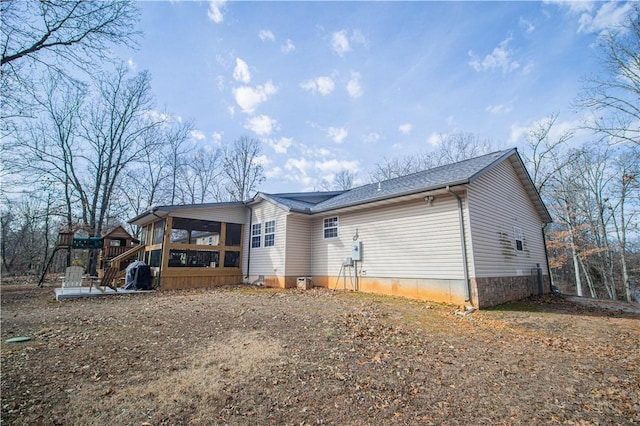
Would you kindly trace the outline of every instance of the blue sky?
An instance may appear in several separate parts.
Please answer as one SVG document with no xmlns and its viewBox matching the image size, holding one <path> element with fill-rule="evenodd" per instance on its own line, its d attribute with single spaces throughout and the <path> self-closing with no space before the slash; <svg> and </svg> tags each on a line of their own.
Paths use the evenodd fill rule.
<svg viewBox="0 0 640 426">
<path fill-rule="evenodd" d="M 598 34 L 619 22 L 632 4 L 601 2 L 234 2 L 157 1 L 140 3 L 142 32 L 146 33 L 137 51 L 123 52 L 133 70 L 149 69 L 158 107 L 178 117 L 194 119 L 196 126 L 191 138 L 201 146 L 214 147 L 229 143 L 244 135 L 263 140 L 262 161 L 268 178 L 259 189 L 268 192 L 292 192 L 315 189 L 342 169 L 354 171 L 360 183 L 365 183 L 375 164 L 385 159 L 435 150 L 442 135 L 465 132 L 490 140 L 495 148 L 523 147 L 524 135 L 531 126 L 553 113 L 560 113 L 557 131 L 578 125 L 585 113 L 571 107 L 585 76 L 600 72 L 594 47 Z"/>
</svg>

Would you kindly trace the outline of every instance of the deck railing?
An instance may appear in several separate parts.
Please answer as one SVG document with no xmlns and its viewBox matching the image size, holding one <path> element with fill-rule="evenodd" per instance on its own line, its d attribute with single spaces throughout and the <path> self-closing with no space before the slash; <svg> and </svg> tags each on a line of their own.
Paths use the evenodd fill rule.
<svg viewBox="0 0 640 426">
<path fill-rule="evenodd" d="M 132 248 L 125 246 L 108 246 L 104 248 L 103 249 L 103 257 L 107 260 L 114 258 L 120 255 L 125 253 Z"/>
<path fill-rule="evenodd" d="M 137 257 L 140 252 L 144 250 L 145 245 L 139 245 L 124 252 L 115 257 L 110 260 L 110 267 L 115 268 L 119 271 L 124 271 L 132 259 L 132 258 Z"/>
</svg>

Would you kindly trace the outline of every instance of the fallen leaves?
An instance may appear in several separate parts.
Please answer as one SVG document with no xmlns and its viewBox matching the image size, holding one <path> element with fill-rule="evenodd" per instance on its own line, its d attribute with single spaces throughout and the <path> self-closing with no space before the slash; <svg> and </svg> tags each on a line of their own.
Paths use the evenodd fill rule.
<svg viewBox="0 0 640 426">
<path fill-rule="evenodd" d="M 182 424 L 490 424 L 548 423 L 573 424 L 620 424 L 640 422 L 640 353 L 637 320 L 627 316 L 601 316 L 586 308 L 574 309 L 568 303 L 533 301 L 523 309 L 475 311 L 472 315 L 456 315 L 452 306 L 318 289 L 299 291 L 239 288 L 158 293 L 149 296 L 49 303 L 51 290 L 4 293 L 2 288 L 2 336 L 34 335 L 32 342 L 2 347 L 2 418 L 9 424 L 50 424 L 129 423 L 151 425 Z"/>
</svg>

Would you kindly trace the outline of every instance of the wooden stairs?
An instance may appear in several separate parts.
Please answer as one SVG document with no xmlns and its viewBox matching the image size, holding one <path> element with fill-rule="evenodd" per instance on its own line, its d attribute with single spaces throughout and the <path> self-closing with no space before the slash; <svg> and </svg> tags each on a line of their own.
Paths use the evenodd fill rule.
<svg viewBox="0 0 640 426">
<path fill-rule="evenodd" d="M 116 290 L 118 286 L 116 283 L 121 279 L 123 279 L 126 273 L 126 268 L 130 262 L 125 262 L 136 256 L 144 250 L 144 245 L 140 245 L 129 250 L 111 259 L 110 266 L 105 269 L 101 280 L 99 286 L 103 287 L 108 287 L 114 290 Z"/>
</svg>

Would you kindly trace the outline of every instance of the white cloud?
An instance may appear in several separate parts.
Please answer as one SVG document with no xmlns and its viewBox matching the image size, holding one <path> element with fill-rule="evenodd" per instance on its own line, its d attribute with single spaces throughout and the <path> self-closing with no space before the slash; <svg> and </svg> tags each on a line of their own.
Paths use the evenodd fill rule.
<svg viewBox="0 0 640 426">
<path fill-rule="evenodd" d="M 209 19 L 215 23 L 219 23 L 223 22 L 224 18 L 222 11 L 226 3 L 226 0 L 210 0 L 209 5 L 208 15 Z"/>
<path fill-rule="evenodd" d="M 285 169 L 290 170 L 299 171 L 302 175 L 306 176 L 313 166 L 313 163 L 305 158 L 295 159 L 297 158 L 288 158 L 285 164 Z"/>
<path fill-rule="evenodd" d="M 333 91 L 335 87 L 335 83 L 331 77 L 321 76 L 314 79 L 307 80 L 300 83 L 300 87 L 304 89 L 313 93 L 317 92 L 324 96 L 328 95 Z"/>
<path fill-rule="evenodd" d="M 284 165 L 286 172 L 282 173 L 290 180 L 295 182 L 306 190 L 310 190 L 318 187 L 318 184 L 322 182 L 323 178 L 331 177 L 342 170 L 357 171 L 359 167 L 359 161 L 355 160 L 338 160 L 334 158 L 316 160 L 314 161 L 304 157 L 299 158 L 289 158 Z"/>
<path fill-rule="evenodd" d="M 485 56 L 482 60 L 473 52 L 469 50 L 469 55 L 472 60 L 468 63 L 478 72 L 496 69 L 501 69 L 505 73 L 514 71 L 520 67 L 519 63 L 511 58 L 512 52 L 508 46 L 511 40 L 511 36 L 501 42 L 491 53 Z"/>
<path fill-rule="evenodd" d="M 344 29 L 333 33 L 331 39 L 332 48 L 335 53 L 342 57 L 346 53 L 352 50 L 352 43 L 356 44 L 367 45 L 368 41 L 362 32 L 358 29 L 353 29 L 350 36 L 347 31 Z"/>
<path fill-rule="evenodd" d="M 259 38 L 264 41 L 266 40 L 275 41 L 275 36 L 272 31 L 263 29 L 262 31 L 261 29 L 258 35 Z"/>
<path fill-rule="evenodd" d="M 347 170 L 355 172 L 359 166 L 359 162 L 356 160 L 344 160 L 330 159 L 325 161 L 318 161 L 314 162 L 314 167 L 322 172 L 327 173 L 335 173 L 339 172 L 343 170 Z"/>
<path fill-rule="evenodd" d="M 401 133 L 405 135 L 409 135 L 411 132 L 412 128 L 412 124 L 408 123 L 403 123 L 405 124 L 400 125 L 398 129 Z"/>
<path fill-rule="evenodd" d="M 277 178 L 282 176 L 283 172 L 282 168 L 278 166 L 275 166 L 275 167 L 265 170 L 265 175 L 267 179 Z"/>
<path fill-rule="evenodd" d="M 496 105 L 490 105 L 485 108 L 485 112 L 486 111 L 492 114 L 506 114 L 512 111 L 512 107 L 508 105 L 500 104 Z"/>
<path fill-rule="evenodd" d="M 355 98 L 360 97 L 363 93 L 360 83 L 360 79 L 361 77 L 360 73 L 352 71 L 351 74 L 351 78 L 348 82 L 346 88 L 348 93 L 350 97 Z"/>
<path fill-rule="evenodd" d="M 556 0 L 545 0 L 544 3 L 549 4 L 553 4 L 557 5 L 561 7 L 565 7 L 569 8 L 570 12 L 576 14 L 583 12 L 590 11 L 593 9 L 595 1 L 578 1 Z"/>
<path fill-rule="evenodd" d="M 205 133 L 199 130 L 192 130 L 190 133 L 190 137 L 193 139 L 201 141 L 206 139 Z"/>
<path fill-rule="evenodd" d="M 155 110 L 148 110 L 146 113 L 147 117 L 153 121 L 156 122 L 171 123 L 172 119 L 171 115 Z"/>
<path fill-rule="evenodd" d="M 519 23 L 520 25 L 528 35 L 534 32 L 536 27 L 535 26 L 532 22 L 524 18 L 520 17 Z"/>
<path fill-rule="evenodd" d="M 225 87 L 225 80 L 223 76 L 220 75 L 216 77 L 216 85 L 219 91 L 224 91 Z"/>
<path fill-rule="evenodd" d="M 582 117 L 579 117 L 572 121 L 556 121 L 550 131 L 548 135 L 549 140 L 556 140 L 560 139 L 562 135 L 569 133 L 574 134 L 573 140 L 577 140 L 581 137 L 587 136 L 590 134 L 588 130 L 575 130 L 584 126 L 584 120 L 588 118 L 588 114 Z M 544 117 L 524 125 L 516 123 L 511 125 L 510 130 L 509 145 L 517 145 L 525 142 L 527 135 L 532 131 L 546 124 L 548 120 L 548 117 Z"/>
<path fill-rule="evenodd" d="M 378 142 L 382 137 L 379 133 L 375 132 L 371 132 L 363 136 L 363 142 L 366 144 L 374 144 Z"/>
<path fill-rule="evenodd" d="M 293 143 L 293 138 L 286 138 L 284 137 L 277 140 L 267 139 L 266 142 L 276 153 L 282 154 L 286 154 L 289 147 L 291 147 Z"/>
<path fill-rule="evenodd" d="M 135 72 L 137 69 L 137 65 L 132 58 L 129 58 L 127 61 L 127 66 L 130 71 Z"/>
<path fill-rule="evenodd" d="M 315 155 L 319 157 L 326 157 L 332 154 L 331 153 L 327 148 L 316 148 L 314 152 Z"/>
<path fill-rule="evenodd" d="M 219 132 L 215 132 L 211 134 L 211 138 L 214 143 L 219 144 L 222 140 L 223 134 Z"/>
<path fill-rule="evenodd" d="M 287 39 L 285 43 L 281 47 L 281 51 L 286 54 L 288 54 L 295 50 L 296 47 L 295 46 L 292 41 L 293 40 Z"/>
<path fill-rule="evenodd" d="M 244 127 L 260 136 L 266 136 L 270 135 L 277 126 L 277 121 L 273 119 L 266 115 L 260 115 L 258 116 L 252 117 L 247 120 Z"/>
<path fill-rule="evenodd" d="M 218 53 L 218 54 L 215 55 L 215 60 L 220 66 L 224 68 L 228 68 L 230 66 L 229 59 L 231 58 L 227 58 L 223 55 Z"/>
<path fill-rule="evenodd" d="M 442 142 L 443 136 L 442 134 L 435 133 L 431 133 L 427 138 L 427 143 L 432 146 L 436 147 Z"/>
<path fill-rule="evenodd" d="M 246 84 L 251 81 L 251 77 L 250 73 L 249 68 L 246 62 L 239 58 L 236 58 L 236 66 L 233 72 L 233 76 L 235 80 Z"/>
<path fill-rule="evenodd" d="M 332 34 L 332 48 L 339 56 L 343 56 L 347 52 L 351 50 L 346 30 L 342 30 Z"/>
<path fill-rule="evenodd" d="M 334 143 L 338 143 L 338 144 L 342 143 L 347 136 L 348 134 L 348 130 L 344 128 L 329 127 L 327 131 L 327 135 Z"/>
<path fill-rule="evenodd" d="M 324 147 L 309 147 L 303 144 L 300 144 L 300 151 L 306 156 L 317 158 L 325 158 L 331 155 L 331 151 Z"/>
<path fill-rule="evenodd" d="M 237 103 L 245 113 L 252 114 L 259 105 L 267 100 L 269 96 L 273 95 L 277 93 L 277 89 L 270 80 L 264 85 L 260 85 L 255 87 L 243 86 L 233 89 L 233 94 Z"/>
<path fill-rule="evenodd" d="M 264 166 L 264 167 L 268 166 L 271 162 L 267 156 L 265 155 L 254 157 L 253 164 L 260 165 Z"/>
<path fill-rule="evenodd" d="M 358 44 L 367 45 L 368 41 L 364 35 L 359 29 L 352 30 L 351 41 Z"/>
<path fill-rule="evenodd" d="M 632 2 L 623 3 L 620 7 L 618 7 L 619 3 L 611 1 L 602 4 L 594 16 L 587 12 L 583 13 L 579 19 L 579 24 L 578 33 L 596 33 L 619 28 L 627 18 L 633 7 Z"/>
</svg>

